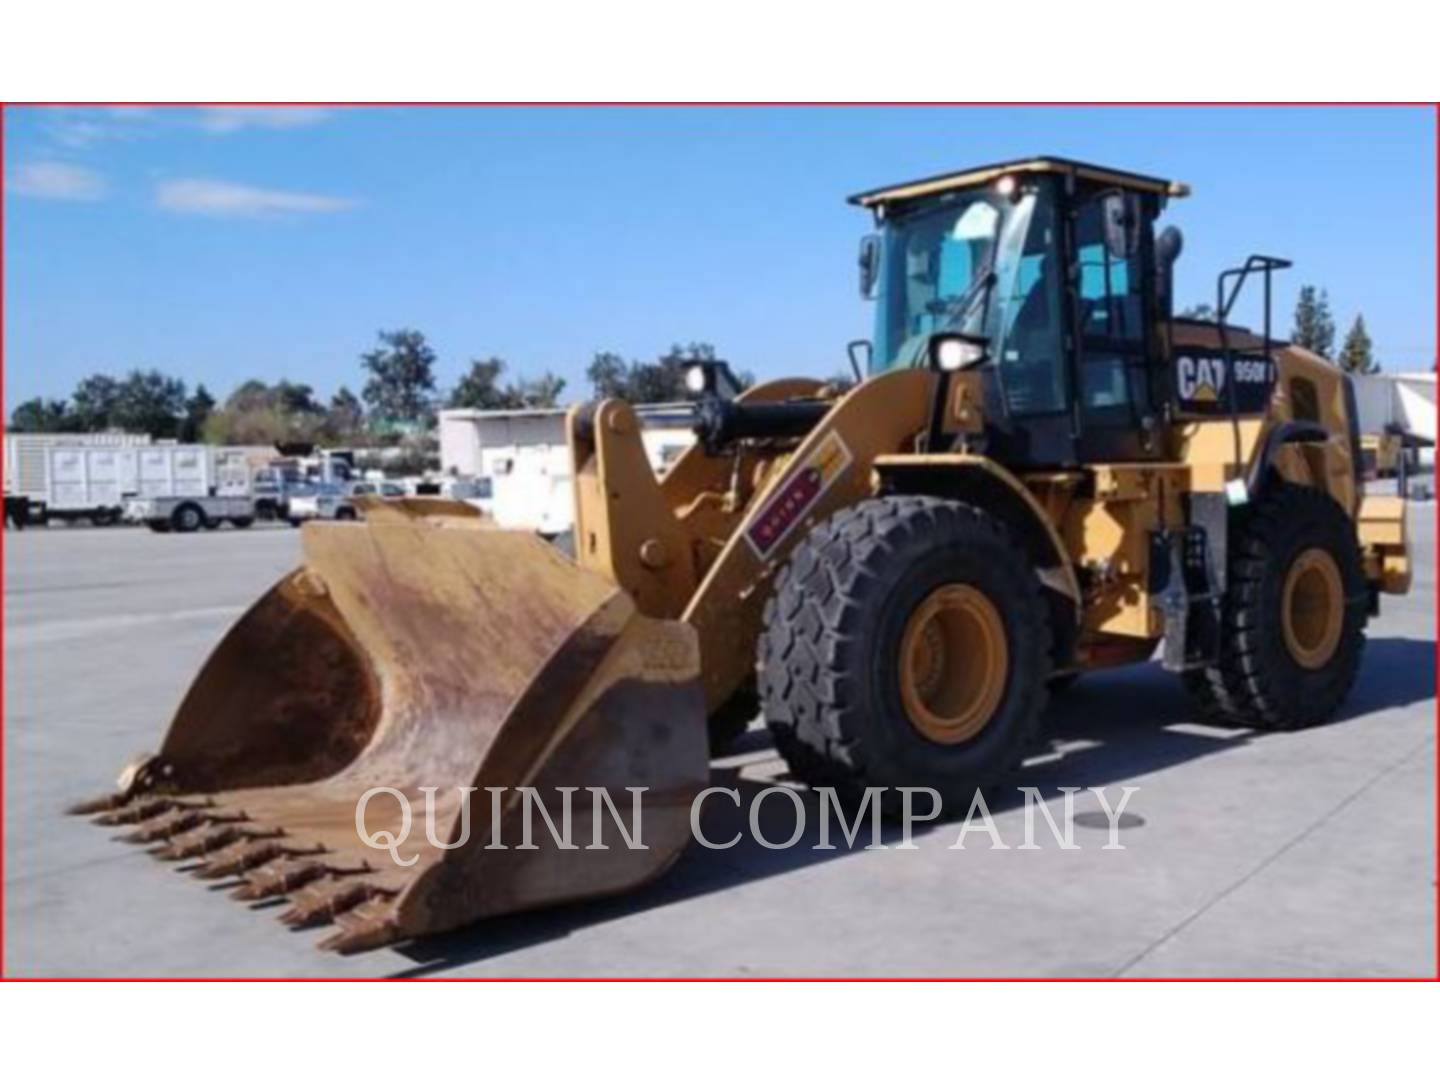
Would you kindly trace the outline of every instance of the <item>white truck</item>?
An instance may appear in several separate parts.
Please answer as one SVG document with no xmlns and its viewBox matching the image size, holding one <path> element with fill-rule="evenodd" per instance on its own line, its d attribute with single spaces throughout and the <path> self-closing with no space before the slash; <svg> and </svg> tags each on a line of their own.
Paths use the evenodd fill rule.
<svg viewBox="0 0 1440 1080">
<path fill-rule="evenodd" d="M 301 454 L 289 454 L 273 458 L 253 474 L 252 487 L 257 516 L 264 520 L 291 519 L 291 499 L 319 494 L 322 489 L 345 485 L 351 481 L 354 468 L 353 451 L 316 448 Z"/>
<path fill-rule="evenodd" d="M 397 482 L 360 480 L 344 484 L 316 484 L 303 493 L 290 496 L 286 517 L 292 526 L 299 526 L 309 520 L 327 520 L 350 521 L 358 520 L 361 512 L 352 500 L 356 496 L 378 495 L 383 498 L 403 497 L 407 490 Z"/>
<path fill-rule="evenodd" d="M 236 528 L 247 528 L 255 521 L 255 503 L 250 487 L 250 471 L 243 453 L 199 445 L 160 445 L 137 449 L 134 494 L 124 498 L 124 520 L 144 524 L 156 532 L 194 532 L 202 528 L 213 529 L 228 521 Z"/>
<path fill-rule="evenodd" d="M 148 434 L 101 433 L 9 434 L 4 439 L 4 490 L 8 512 L 23 516 L 23 522 L 43 524 L 51 520 L 88 520 L 98 525 L 112 524 L 121 517 L 124 496 L 134 482 L 137 449 L 152 444 Z"/>
</svg>

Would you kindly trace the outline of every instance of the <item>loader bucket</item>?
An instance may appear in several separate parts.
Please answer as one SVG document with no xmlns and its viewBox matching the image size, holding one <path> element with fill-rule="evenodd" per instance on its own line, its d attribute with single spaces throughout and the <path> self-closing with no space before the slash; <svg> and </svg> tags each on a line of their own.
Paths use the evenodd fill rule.
<svg viewBox="0 0 1440 1080">
<path fill-rule="evenodd" d="M 491 519 L 486 518 L 480 509 L 463 501 L 434 496 L 408 496 L 385 498 L 372 495 L 351 496 L 351 501 L 366 520 L 384 520 L 441 517 L 455 519 L 455 523 L 464 522 L 474 525 L 493 525 Z"/>
<path fill-rule="evenodd" d="M 237 899 L 290 898 L 282 919 L 293 926 L 338 925 L 321 946 L 346 953 L 456 927 L 479 918 L 631 889 L 662 873 L 689 841 L 689 803 L 706 781 L 708 764 L 696 635 L 683 623 L 642 617 L 622 589 L 576 565 L 535 535 L 394 514 L 362 524 L 309 523 L 303 531 L 304 565 L 273 586 L 229 631 L 189 689 L 157 754 L 124 772 L 118 793 L 74 808 L 106 824 L 135 826 L 127 837 L 164 858 L 188 862 L 201 879 L 234 878 Z"/>
</svg>

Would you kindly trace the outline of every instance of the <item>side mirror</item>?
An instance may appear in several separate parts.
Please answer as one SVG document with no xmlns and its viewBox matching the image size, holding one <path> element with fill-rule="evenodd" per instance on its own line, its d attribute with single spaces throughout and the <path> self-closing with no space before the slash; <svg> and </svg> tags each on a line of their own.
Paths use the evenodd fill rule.
<svg viewBox="0 0 1440 1080">
<path fill-rule="evenodd" d="M 1173 267 L 1183 248 L 1183 233 L 1175 226 L 1171 225 L 1166 227 L 1155 240 L 1154 246 L 1157 282 L 1157 292 L 1161 313 L 1167 317 L 1173 312 Z"/>
<path fill-rule="evenodd" d="M 879 275 L 881 244 L 879 235 L 871 233 L 862 238 L 859 253 L 859 286 L 861 297 L 868 300 L 874 299 L 876 286 Z"/>
<path fill-rule="evenodd" d="M 1139 249 L 1140 231 L 1142 217 L 1137 196 L 1132 193 L 1117 191 L 1105 195 L 1102 200 L 1102 210 L 1106 246 L 1112 259 L 1123 260 L 1133 257 Z"/>
</svg>

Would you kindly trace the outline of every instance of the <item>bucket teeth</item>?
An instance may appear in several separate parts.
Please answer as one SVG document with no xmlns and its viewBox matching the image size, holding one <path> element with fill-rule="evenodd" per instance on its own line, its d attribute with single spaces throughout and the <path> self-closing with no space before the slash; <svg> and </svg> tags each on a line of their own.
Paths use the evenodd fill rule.
<svg viewBox="0 0 1440 1080">
<path fill-rule="evenodd" d="M 169 861 L 176 861 L 203 856 L 253 835 L 237 824 L 216 824 L 190 833 L 182 838 L 170 843 L 154 852 L 157 857 Z"/>
<path fill-rule="evenodd" d="M 315 883 L 298 892 L 293 899 L 291 905 L 280 917 L 280 921 L 296 929 L 328 924 L 345 912 L 375 897 L 387 895 L 368 882 L 351 879 Z"/>
<path fill-rule="evenodd" d="M 282 858 L 271 862 L 264 866 L 247 874 L 243 885 L 232 894 L 233 898 L 243 901 L 255 901 L 285 894 L 310 883 L 328 873 L 322 863 L 308 859 Z"/>
<path fill-rule="evenodd" d="M 170 839 L 205 823 L 208 815 L 200 808 L 180 808 L 166 813 L 153 821 L 120 837 L 123 842 L 142 845 Z"/>
<path fill-rule="evenodd" d="M 96 824 L 104 826 L 114 826 L 136 824 L 146 821 L 180 805 L 176 800 L 163 797 L 147 797 L 129 801 L 126 805 L 99 815 L 94 819 Z"/>
<path fill-rule="evenodd" d="M 222 850 L 207 858 L 196 872 L 196 876 L 203 879 L 215 879 L 240 874 L 285 855 L 284 846 L 276 839 L 246 840 Z"/>
<path fill-rule="evenodd" d="M 318 943 L 318 948 L 344 955 L 380 948 L 399 940 L 405 936 L 399 929 L 395 916 L 393 899 L 387 896 L 379 896 L 366 901 L 348 912 L 338 915 L 335 920 L 339 931 Z"/>
<path fill-rule="evenodd" d="M 127 806 L 133 798 L 130 794 L 121 792 L 114 792 L 80 801 L 67 807 L 66 814 L 84 816 L 118 811 Z M 100 822 L 105 825 L 111 822 Z"/>
</svg>

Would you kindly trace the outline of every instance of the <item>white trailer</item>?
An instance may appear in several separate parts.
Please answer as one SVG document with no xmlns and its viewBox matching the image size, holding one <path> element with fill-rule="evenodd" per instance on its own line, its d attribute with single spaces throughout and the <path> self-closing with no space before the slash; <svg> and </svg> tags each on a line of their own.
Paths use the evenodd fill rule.
<svg viewBox="0 0 1440 1080">
<path fill-rule="evenodd" d="M 203 528 L 214 530 L 227 521 L 237 529 L 248 528 L 255 520 L 254 500 L 249 495 L 160 495 L 132 497 L 125 501 L 123 516 L 125 521 L 147 525 L 154 533 L 194 532 Z"/>
<path fill-rule="evenodd" d="M 43 522 L 53 516 L 64 520 L 87 519 L 103 524 L 118 519 L 126 486 L 133 481 L 135 469 L 134 451 L 151 443 L 150 436 L 119 433 L 57 433 L 53 434 L 7 434 L 4 441 L 4 480 L 7 509 L 11 501 L 24 506 L 27 519 Z"/>
<path fill-rule="evenodd" d="M 227 521 L 237 528 L 249 528 L 256 516 L 249 462 L 244 450 L 217 449 L 203 445 L 159 445 L 136 450 L 137 471 L 134 493 L 125 497 L 124 520 L 147 525 L 155 532 L 193 532 L 203 528 L 214 529 Z"/>
</svg>

